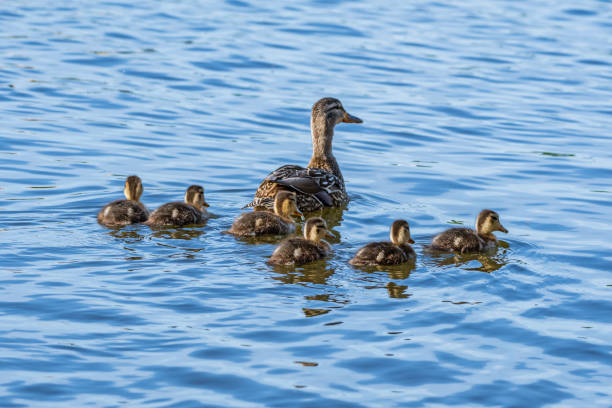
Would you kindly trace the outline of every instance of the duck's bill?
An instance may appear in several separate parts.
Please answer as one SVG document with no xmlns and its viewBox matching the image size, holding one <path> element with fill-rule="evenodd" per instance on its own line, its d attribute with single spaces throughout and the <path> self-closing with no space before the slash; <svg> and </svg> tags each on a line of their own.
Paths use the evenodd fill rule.
<svg viewBox="0 0 612 408">
<path fill-rule="evenodd" d="M 303 216 L 302 212 L 300 212 L 297 208 L 293 213 L 292 215 L 295 216 L 303 217 L 301 216 Z"/>
<path fill-rule="evenodd" d="M 203 207 L 209 208 L 207 207 L 211 206 L 206 202 L 203 202 Z"/>
<path fill-rule="evenodd" d="M 359 118 L 350 114 L 347 112 L 345 112 L 343 120 L 343 122 L 348 123 L 362 123 L 363 121 Z"/>
<path fill-rule="evenodd" d="M 408 243 L 409 242 L 411 244 L 415 244 L 415 241 L 413 239 L 409 239 Z"/>
<path fill-rule="evenodd" d="M 326 230 L 326 234 L 325 232 L 326 237 L 331 238 L 336 238 L 336 237 L 333 233 L 328 230 Z"/>
<path fill-rule="evenodd" d="M 500 231 L 504 233 L 508 233 L 508 230 L 502 226 L 500 224 L 499 228 L 499 232 Z"/>
</svg>

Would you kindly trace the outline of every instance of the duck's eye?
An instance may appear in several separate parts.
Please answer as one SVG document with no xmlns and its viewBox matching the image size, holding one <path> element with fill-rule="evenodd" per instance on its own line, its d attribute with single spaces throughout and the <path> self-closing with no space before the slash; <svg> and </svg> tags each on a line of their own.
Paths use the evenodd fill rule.
<svg viewBox="0 0 612 408">
<path fill-rule="evenodd" d="M 493 216 L 490 218 L 494 221 L 497 221 L 498 219 L 498 217 L 497 216 Z"/>
</svg>

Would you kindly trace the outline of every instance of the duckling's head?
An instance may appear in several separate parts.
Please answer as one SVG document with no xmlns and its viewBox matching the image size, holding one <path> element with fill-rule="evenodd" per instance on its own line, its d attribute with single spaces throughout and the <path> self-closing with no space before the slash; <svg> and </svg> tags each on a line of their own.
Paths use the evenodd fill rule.
<svg viewBox="0 0 612 408">
<path fill-rule="evenodd" d="M 500 231 L 508 234 L 508 230 L 502 226 L 499 219 L 499 215 L 494 211 L 486 209 L 480 212 L 477 218 L 476 223 L 476 230 L 479 235 L 490 235 L 494 231 Z"/>
<path fill-rule="evenodd" d="M 138 176 L 132 175 L 127 178 L 125 183 L 124 190 L 124 194 L 127 199 L 138 202 L 140 201 L 140 198 L 143 192 L 143 188 L 141 180 Z"/>
<path fill-rule="evenodd" d="M 327 223 L 321 218 L 317 217 L 315 218 L 311 218 L 306 221 L 304 228 L 304 237 L 311 241 L 319 242 L 323 237 L 327 236 L 332 238 L 336 237 L 327 229 Z"/>
<path fill-rule="evenodd" d="M 202 207 L 209 207 L 209 205 L 204 199 L 204 190 L 202 186 L 196 185 L 191 185 L 187 190 L 184 199 L 185 203 L 189 204 L 195 207 L 200 210 L 202 210 Z"/>
<path fill-rule="evenodd" d="M 393 222 L 391 227 L 390 234 L 391 242 L 397 245 L 402 245 L 415 244 L 414 240 L 410 237 L 410 230 L 408 222 L 404 220 L 397 220 Z"/>
<path fill-rule="evenodd" d="M 325 97 L 316 102 L 312 107 L 311 124 L 312 130 L 319 129 L 332 128 L 340 122 L 353 123 L 363 123 L 360 118 L 350 115 L 343 107 L 341 103 L 338 99 L 330 97 Z"/>
<path fill-rule="evenodd" d="M 281 191 L 276 194 L 274 204 L 274 208 L 275 214 L 283 217 L 290 218 L 295 215 L 296 216 L 301 216 L 302 214 L 297 207 L 296 198 L 296 193 L 288 191 Z"/>
</svg>

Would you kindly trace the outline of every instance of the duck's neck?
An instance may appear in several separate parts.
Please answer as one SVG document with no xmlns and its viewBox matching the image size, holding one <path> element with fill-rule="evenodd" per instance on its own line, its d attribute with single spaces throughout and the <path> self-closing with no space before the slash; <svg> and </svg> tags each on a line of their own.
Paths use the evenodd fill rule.
<svg viewBox="0 0 612 408">
<path fill-rule="evenodd" d="M 495 236 L 492 232 L 486 233 L 481 232 L 477 232 L 479 237 L 486 241 L 490 241 L 497 242 L 497 238 Z"/>
<path fill-rule="evenodd" d="M 344 185 L 344 180 L 338 164 L 332 152 L 332 145 L 334 130 L 334 125 L 323 120 L 324 121 L 312 121 L 311 125 L 313 152 L 311 159 L 308 165 L 309 168 L 320 168 L 329 171 L 339 178 Z"/>
</svg>

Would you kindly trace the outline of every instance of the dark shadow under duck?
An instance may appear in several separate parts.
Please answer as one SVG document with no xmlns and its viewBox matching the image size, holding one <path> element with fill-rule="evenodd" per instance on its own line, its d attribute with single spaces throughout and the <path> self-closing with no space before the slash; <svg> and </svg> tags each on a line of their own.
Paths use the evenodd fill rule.
<svg viewBox="0 0 612 408">
<path fill-rule="evenodd" d="M 281 191 L 276 194 L 274 204 L 274 214 L 267 211 L 260 211 L 248 212 L 240 215 L 233 223 L 230 229 L 226 232 L 234 235 L 243 237 L 267 235 L 287 235 L 295 232 L 296 226 L 292 216 L 300 216 L 302 215 L 297 208 L 295 192 L 285 191 Z"/>
<path fill-rule="evenodd" d="M 343 207 L 349 200 L 346 190 L 343 177 L 338 164 L 332 152 L 332 144 L 335 126 L 340 122 L 351 123 L 361 123 L 362 120 L 347 113 L 338 99 L 327 97 L 321 99 L 313 105 L 311 117 L 311 126 L 313 153 L 307 168 L 295 165 L 286 165 L 279 168 L 268 175 L 257 189 L 254 200 L 246 206 L 258 209 L 272 209 L 274 197 L 278 191 L 287 190 L 297 192 L 297 208 L 303 212 L 311 212 L 326 207 Z"/>
<path fill-rule="evenodd" d="M 374 242 L 366 245 L 357 251 L 356 255 L 348 262 L 355 266 L 378 265 L 396 265 L 415 260 L 417 255 L 410 245 L 414 243 L 410 235 L 410 231 L 408 223 L 404 220 L 397 220 L 392 223 L 390 231 L 390 236 L 391 242 Z"/>
<path fill-rule="evenodd" d="M 325 236 L 334 237 L 327 229 L 326 222 L 321 218 L 316 217 L 307 220 L 304 227 L 304 238 L 297 237 L 287 238 L 279 244 L 268 261 L 269 264 L 282 265 L 305 264 L 325 258 L 329 253 L 331 249 L 328 243 L 321 239 Z"/>
<path fill-rule="evenodd" d="M 451 228 L 435 236 L 432 241 L 430 248 L 436 250 L 456 252 L 463 253 L 476 251 L 481 252 L 496 248 L 498 243 L 497 239 L 493 233 L 494 231 L 509 232 L 500 224 L 499 215 L 494 211 L 486 209 L 480 212 L 476 221 L 476 230 L 468 228 Z"/>
<path fill-rule="evenodd" d="M 192 185 L 187 190 L 184 198 L 184 202 L 173 202 L 162 205 L 151 214 L 146 224 L 153 227 L 170 226 L 181 226 L 195 224 L 200 224 L 209 217 L 205 207 L 209 207 L 208 203 L 204 200 L 204 189 L 198 185 Z"/>
<path fill-rule="evenodd" d="M 149 212 L 145 206 L 140 202 L 140 198 L 143 192 L 143 188 L 141 180 L 138 176 L 133 175 L 128 177 L 125 182 L 124 191 L 125 199 L 113 201 L 102 208 L 98 214 L 97 219 L 100 224 L 107 226 L 121 226 L 145 222 L 148 218 Z"/>
</svg>

